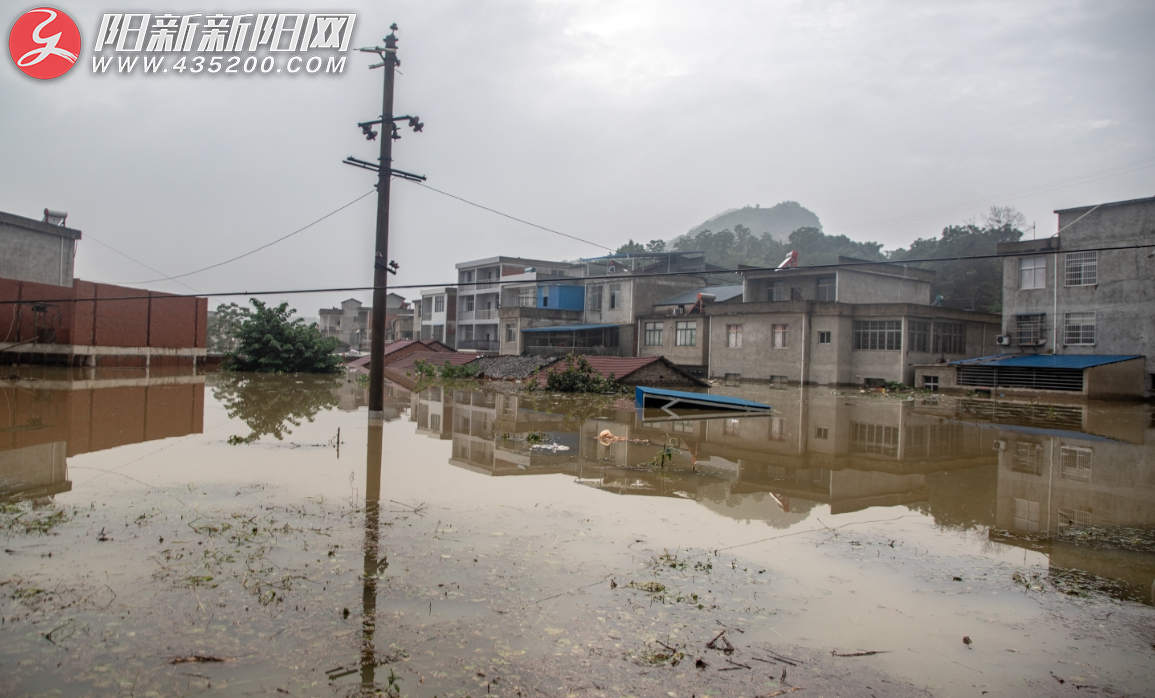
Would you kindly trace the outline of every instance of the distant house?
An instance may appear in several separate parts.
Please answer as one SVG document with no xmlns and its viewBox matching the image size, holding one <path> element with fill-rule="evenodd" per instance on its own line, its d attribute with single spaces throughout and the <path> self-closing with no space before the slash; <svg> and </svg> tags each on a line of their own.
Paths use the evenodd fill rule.
<svg viewBox="0 0 1155 698">
<path fill-rule="evenodd" d="M 420 336 L 414 338 L 424 340 L 432 340 L 445 343 L 449 347 L 456 348 L 457 326 L 457 302 L 458 288 L 450 286 L 430 289 L 422 289 L 420 305 Z M 414 319 L 415 326 L 418 321 Z"/>
<path fill-rule="evenodd" d="M 368 352 L 371 341 L 372 331 L 371 322 L 372 308 L 364 306 L 360 300 L 350 298 L 342 302 L 340 308 L 320 309 L 319 314 L 318 328 L 324 336 L 337 338 L 343 348 Z M 386 313 L 386 341 L 412 338 L 412 311 L 404 297 L 392 292 L 387 294 Z M 400 336 L 406 333 L 410 336 Z"/>
<path fill-rule="evenodd" d="M 0 248 L 4 253 L 0 255 L 0 278 L 71 287 L 73 282 L 74 262 L 77 244 L 81 238 L 81 231 L 65 226 L 67 213 L 45 209 L 43 221 L 7 213 L 0 212 Z"/>
</svg>

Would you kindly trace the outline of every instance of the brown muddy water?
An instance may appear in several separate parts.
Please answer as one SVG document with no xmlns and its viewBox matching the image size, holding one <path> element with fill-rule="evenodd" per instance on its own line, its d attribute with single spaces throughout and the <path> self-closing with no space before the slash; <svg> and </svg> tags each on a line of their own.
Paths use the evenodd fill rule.
<svg viewBox="0 0 1155 698">
<path fill-rule="evenodd" d="M 0 383 L 0 694 L 70 696 L 269 695 L 530 696 L 890 696 L 1155 695 L 1155 419 L 1149 406 L 885 396 L 824 388 L 776 390 L 759 385 L 715 390 L 773 404 L 772 416 L 696 420 L 637 414 L 626 399 L 518 394 L 466 382 L 411 391 L 390 384 L 386 424 L 368 427 L 362 388 L 343 380 L 222 374 L 182 375 L 23 369 Z M 623 440 L 596 439 L 604 429 Z"/>
</svg>

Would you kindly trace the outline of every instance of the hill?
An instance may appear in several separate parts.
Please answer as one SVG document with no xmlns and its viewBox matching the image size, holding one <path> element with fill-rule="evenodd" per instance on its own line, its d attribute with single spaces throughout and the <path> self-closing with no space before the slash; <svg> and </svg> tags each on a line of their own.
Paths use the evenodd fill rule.
<svg viewBox="0 0 1155 698">
<path fill-rule="evenodd" d="M 723 230 L 736 230 L 737 226 L 742 226 L 758 237 L 767 232 L 778 242 L 786 242 L 792 232 L 801 228 L 811 228 L 821 230 L 822 226 L 817 215 L 796 202 L 786 201 L 769 208 L 750 206 L 726 211 L 689 230 L 687 235 L 694 236 L 705 230 L 716 232 Z"/>
</svg>

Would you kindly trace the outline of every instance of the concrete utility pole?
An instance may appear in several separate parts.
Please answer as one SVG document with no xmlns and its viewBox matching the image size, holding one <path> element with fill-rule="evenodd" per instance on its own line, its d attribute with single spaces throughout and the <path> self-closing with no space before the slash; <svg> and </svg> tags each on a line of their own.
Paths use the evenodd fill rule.
<svg viewBox="0 0 1155 698">
<path fill-rule="evenodd" d="M 396 176 L 413 181 L 424 181 L 426 177 L 392 169 L 392 141 L 400 138 L 395 122 L 407 120 L 414 132 L 420 132 L 424 125 L 417 116 L 393 116 L 395 69 L 400 63 L 397 57 L 397 24 L 392 24 L 391 33 L 384 40 L 385 46 L 358 49 L 363 52 L 377 53 L 383 60 L 370 68 L 384 67 L 384 81 L 381 119 L 357 124 L 369 141 L 378 136 L 371 126 L 378 124 L 389 131 L 381 137 L 379 160 L 377 165 L 350 157 L 344 163 L 378 172 L 378 201 L 376 225 L 376 246 L 374 260 L 374 286 L 371 317 L 370 379 L 369 416 L 370 423 L 380 423 L 384 418 L 384 369 L 383 362 L 386 328 L 386 305 L 388 274 L 397 272 L 398 264 L 388 260 L 388 246 L 391 178 Z"/>
</svg>

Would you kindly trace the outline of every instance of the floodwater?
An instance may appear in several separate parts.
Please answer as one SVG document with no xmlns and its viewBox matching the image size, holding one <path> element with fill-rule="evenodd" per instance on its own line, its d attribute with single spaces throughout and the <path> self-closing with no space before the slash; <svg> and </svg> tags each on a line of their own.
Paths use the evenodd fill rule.
<svg viewBox="0 0 1155 698">
<path fill-rule="evenodd" d="M 22 369 L 0 382 L 0 695 L 22 695 L 769 696 L 889 696 L 1154 695 L 1155 676 L 1155 421 L 1150 406 L 891 396 L 825 388 L 717 387 L 715 391 L 773 404 L 773 415 L 702 420 L 634 410 L 627 398 L 528 394 L 466 382 L 409 389 L 390 383 L 385 425 L 367 425 L 364 388 L 343 379 L 225 374 L 198 375 Z"/>
</svg>

